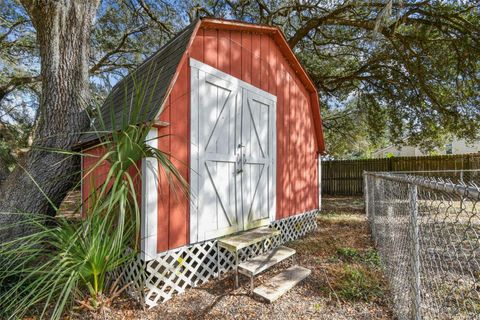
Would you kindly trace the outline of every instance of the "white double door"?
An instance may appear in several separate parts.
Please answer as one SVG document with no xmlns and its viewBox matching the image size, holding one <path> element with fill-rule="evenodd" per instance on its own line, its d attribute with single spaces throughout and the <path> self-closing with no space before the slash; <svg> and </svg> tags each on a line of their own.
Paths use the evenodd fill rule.
<svg viewBox="0 0 480 320">
<path fill-rule="evenodd" d="M 275 113 L 276 97 L 229 75 L 191 59 L 192 82 L 191 153 L 192 166 L 191 177 L 192 204 L 191 209 L 191 241 L 201 241 L 268 224 L 275 215 Z"/>
</svg>

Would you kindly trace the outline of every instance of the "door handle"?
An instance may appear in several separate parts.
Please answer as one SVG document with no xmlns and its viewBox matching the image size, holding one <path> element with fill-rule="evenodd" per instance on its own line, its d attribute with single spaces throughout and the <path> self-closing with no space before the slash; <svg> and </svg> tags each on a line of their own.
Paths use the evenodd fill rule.
<svg viewBox="0 0 480 320">
<path fill-rule="evenodd" d="M 241 144 L 240 143 L 237 147 L 236 167 L 236 171 L 235 169 L 236 174 L 242 173 L 243 171 L 243 167 L 246 162 L 246 159 L 244 149 L 246 147 Z"/>
</svg>

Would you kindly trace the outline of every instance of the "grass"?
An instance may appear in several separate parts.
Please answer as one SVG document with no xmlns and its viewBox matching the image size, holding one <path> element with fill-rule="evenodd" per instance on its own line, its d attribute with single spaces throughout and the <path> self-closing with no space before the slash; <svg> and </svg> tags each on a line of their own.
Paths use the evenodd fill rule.
<svg viewBox="0 0 480 320">
<path fill-rule="evenodd" d="M 362 251 L 360 251 L 354 248 L 346 247 L 342 247 L 337 249 L 337 257 L 341 260 L 345 262 L 350 263 L 356 262 L 371 266 L 378 267 L 380 266 L 380 258 L 378 252 L 374 249 L 369 249 Z"/>
<path fill-rule="evenodd" d="M 342 300 L 355 302 L 360 301 L 365 301 L 363 302 L 382 300 L 388 290 L 379 262 L 378 253 L 373 249 L 362 250 L 351 248 L 339 247 L 335 255 L 328 260 L 329 264 L 327 274 L 329 278 L 330 285 L 327 291 Z"/>
<path fill-rule="evenodd" d="M 381 299 L 385 294 L 381 279 L 378 278 L 378 274 L 370 269 L 360 265 L 355 266 L 349 265 L 345 265 L 341 276 L 335 284 L 337 287 L 337 293 L 342 299 L 353 301 L 367 301 L 377 299 Z"/>
<path fill-rule="evenodd" d="M 361 257 L 360 253 L 356 249 L 347 247 L 337 248 L 337 255 L 341 260 L 346 261 L 355 261 L 360 259 Z"/>
<path fill-rule="evenodd" d="M 373 247 L 369 235 L 369 231 L 363 215 L 346 213 L 335 207 L 335 211 L 329 211 L 320 217 L 319 222 L 325 229 L 325 241 L 322 242 L 328 246 L 323 248 L 328 255 L 328 267 L 326 271 L 326 275 L 329 279 L 330 285 L 327 290 L 328 294 L 336 296 L 340 300 L 355 302 L 360 301 L 382 301 L 389 290 L 380 267 L 380 259 L 378 253 Z M 337 230 L 334 235 L 327 232 L 333 229 Z M 345 246 L 339 246 L 339 244 L 345 244 Z M 338 229 L 342 229 L 339 233 Z"/>
<path fill-rule="evenodd" d="M 365 216 L 360 214 L 353 214 L 340 208 L 333 208 L 318 218 L 318 223 L 321 230 L 315 238 L 307 237 L 289 244 L 301 254 L 311 255 L 314 262 L 322 266 L 325 282 L 320 284 L 319 290 L 327 297 L 336 303 L 356 303 L 360 302 L 388 304 L 388 287 L 381 268 L 379 255 L 373 246 Z"/>
</svg>

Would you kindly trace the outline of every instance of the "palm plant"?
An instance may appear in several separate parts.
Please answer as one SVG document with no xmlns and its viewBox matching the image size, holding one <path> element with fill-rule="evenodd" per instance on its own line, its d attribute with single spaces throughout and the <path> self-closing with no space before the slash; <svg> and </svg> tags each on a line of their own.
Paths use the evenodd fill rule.
<svg viewBox="0 0 480 320">
<path fill-rule="evenodd" d="M 118 130 L 110 132 L 106 128 L 98 108 L 98 125 L 104 130 L 96 130 L 99 142 L 98 146 L 106 151 L 83 176 L 88 176 L 103 164 L 108 163 L 109 169 L 104 182 L 89 196 L 83 220 L 73 221 L 62 218 L 48 218 L 25 214 L 22 223 L 28 223 L 34 231 L 30 234 L 0 246 L 0 298 L 5 316 L 12 318 L 22 317 L 36 306 L 41 318 L 48 316 L 53 319 L 59 319 L 67 308 L 71 307 L 76 302 L 91 309 L 96 309 L 107 303 L 106 294 L 108 290 L 115 296 L 125 288 L 119 289 L 115 282 L 107 281 L 107 275 L 134 256 L 138 248 L 140 217 L 140 208 L 135 181 L 141 173 L 140 160 L 150 156 L 158 161 L 159 169 L 164 171 L 170 182 L 181 186 L 181 190 L 186 190 L 186 183 L 170 160 L 169 155 L 149 145 L 146 138 L 153 124 L 142 121 L 150 108 L 151 98 L 146 96 L 143 83 L 136 83 L 131 97 L 125 97 L 124 116 Z M 111 111 L 113 129 L 115 128 L 114 115 Z M 79 154 L 69 152 L 70 156 Z"/>
</svg>

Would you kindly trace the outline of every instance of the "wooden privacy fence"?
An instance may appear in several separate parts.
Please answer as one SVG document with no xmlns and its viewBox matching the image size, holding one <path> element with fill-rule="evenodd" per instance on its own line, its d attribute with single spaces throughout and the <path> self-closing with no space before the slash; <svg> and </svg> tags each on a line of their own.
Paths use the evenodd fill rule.
<svg viewBox="0 0 480 320">
<path fill-rule="evenodd" d="M 377 159 L 345 160 L 322 161 L 322 194 L 331 195 L 363 195 L 363 171 L 380 172 L 403 171 L 424 171 L 447 170 L 457 170 L 480 169 L 480 154 L 466 154 L 464 155 L 445 155 L 433 156 L 411 157 L 397 157 Z"/>
</svg>

